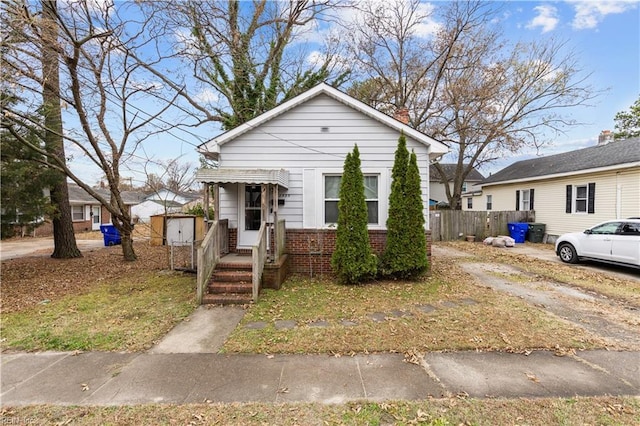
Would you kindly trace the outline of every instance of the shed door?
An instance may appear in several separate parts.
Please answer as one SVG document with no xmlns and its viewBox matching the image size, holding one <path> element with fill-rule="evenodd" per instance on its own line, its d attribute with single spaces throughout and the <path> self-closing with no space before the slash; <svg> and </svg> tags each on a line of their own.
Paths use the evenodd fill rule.
<svg viewBox="0 0 640 426">
<path fill-rule="evenodd" d="M 191 245 L 195 238 L 195 223 L 194 218 L 167 218 L 166 240 L 168 245 Z"/>
</svg>

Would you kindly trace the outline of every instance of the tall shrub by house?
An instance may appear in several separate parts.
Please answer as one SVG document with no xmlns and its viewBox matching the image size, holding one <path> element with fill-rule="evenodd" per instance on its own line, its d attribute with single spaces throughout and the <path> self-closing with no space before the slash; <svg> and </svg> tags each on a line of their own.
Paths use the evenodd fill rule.
<svg viewBox="0 0 640 426">
<path fill-rule="evenodd" d="M 426 239 L 424 227 L 425 222 L 423 209 L 424 208 L 421 191 L 421 180 L 415 152 L 411 152 L 406 178 L 405 195 L 406 225 L 407 244 L 405 248 L 407 258 L 406 261 L 406 268 L 401 275 L 407 277 L 414 278 L 425 272 L 428 267 L 428 262 L 426 250 Z"/>
<path fill-rule="evenodd" d="M 364 192 L 364 180 L 360 164 L 359 151 L 356 144 L 352 153 L 348 154 L 346 158 L 339 193 L 336 247 L 331 260 L 332 267 L 340 282 L 347 284 L 359 283 L 375 276 L 377 267 L 377 260 L 371 250 L 367 227 L 368 215 Z"/>
<path fill-rule="evenodd" d="M 395 154 L 389 203 L 389 211 L 387 221 L 387 240 L 383 256 L 383 274 L 398 278 L 411 278 L 417 276 L 427 268 L 426 249 L 426 242 L 424 234 L 424 218 L 423 214 L 419 171 L 414 153 L 410 162 L 405 136 L 401 134 Z"/>
</svg>

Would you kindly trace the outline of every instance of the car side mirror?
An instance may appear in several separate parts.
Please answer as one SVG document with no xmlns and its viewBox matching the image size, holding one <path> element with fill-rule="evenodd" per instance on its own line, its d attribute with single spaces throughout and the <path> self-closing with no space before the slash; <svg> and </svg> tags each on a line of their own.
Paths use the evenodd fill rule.
<svg viewBox="0 0 640 426">
<path fill-rule="evenodd" d="M 586 229 L 584 232 L 584 234 L 592 234 L 592 233 L 591 229 Z"/>
</svg>

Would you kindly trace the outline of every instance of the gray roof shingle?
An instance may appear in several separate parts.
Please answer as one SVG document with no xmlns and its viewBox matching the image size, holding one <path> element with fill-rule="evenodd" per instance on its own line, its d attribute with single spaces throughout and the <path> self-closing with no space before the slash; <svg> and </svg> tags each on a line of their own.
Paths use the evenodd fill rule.
<svg viewBox="0 0 640 426">
<path fill-rule="evenodd" d="M 69 201 L 72 204 L 97 204 L 98 202 L 95 198 L 88 193 L 83 188 L 72 182 L 68 183 Z M 139 204 L 144 196 L 143 192 L 137 191 L 122 191 L 121 194 L 123 200 L 126 205 L 132 205 Z M 108 201 L 110 200 L 110 194 L 109 190 L 102 188 L 94 188 L 94 190 Z"/>
<path fill-rule="evenodd" d="M 599 145 L 563 153 L 542 157 L 519 161 L 512 164 L 485 179 L 480 183 L 483 185 L 487 184 L 573 172 L 638 162 L 640 162 L 640 137 L 623 140 L 617 140 L 604 145 Z"/>
</svg>

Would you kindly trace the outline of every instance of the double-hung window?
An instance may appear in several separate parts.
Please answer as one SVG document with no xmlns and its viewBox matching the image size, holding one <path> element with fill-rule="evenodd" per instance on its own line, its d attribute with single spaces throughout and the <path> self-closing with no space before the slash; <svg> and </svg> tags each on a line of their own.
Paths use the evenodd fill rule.
<svg viewBox="0 0 640 426">
<path fill-rule="evenodd" d="M 516 194 L 516 204 L 515 206 L 517 211 L 528 211 L 534 209 L 534 188 L 531 189 L 517 190 L 515 196 Z"/>
<path fill-rule="evenodd" d="M 335 224 L 338 220 L 338 205 L 341 179 L 341 175 L 324 175 L 324 224 Z M 369 224 L 379 224 L 379 207 L 378 196 L 379 192 L 378 188 L 379 180 L 379 175 L 364 175 L 364 194 L 367 207 Z"/>
<path fill-rule="evenodd" d="M 74 205 L 75 206 L 71 206 L 72 216 L 72 220 L 75 221 L 83 221 L 84 219 L 84 206 L 80 206 Z"/>
<path fill-rule="evenodd" d="M 487 195 L 486 198 L 486 210 L 492 210 L 492 195 Z"/>
<path fill-rule="evenodd" d="M 566 185 L 566 213 L 584 213 L 591 214 L 595 213 L 595 182 L 593 183 L 574 185 Z"/>
</svg>

